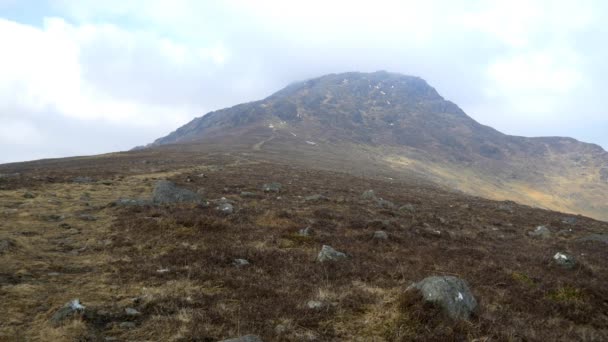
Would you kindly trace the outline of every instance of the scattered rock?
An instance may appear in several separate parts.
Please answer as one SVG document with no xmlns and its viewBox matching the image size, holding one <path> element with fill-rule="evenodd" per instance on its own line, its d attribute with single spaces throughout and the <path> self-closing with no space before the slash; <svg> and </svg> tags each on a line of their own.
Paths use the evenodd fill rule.
<svg viewBox="0 0 608 342">
<path fill-rule="evenodd" d="M 378 206 L 378 207 L 386 209 L 393 209 L 396 207 L 394 203 L 390 201 L 380 198 L 379 197 L 376 201 L 376 203 Z"/>
<path fill-rule="evenodd" d="M 361 195 L 361 199 L 366 200 L 376 200 L 377 198 L 374 191 L 374 190 L 369 189 L 371 190 L 367 190 Z"/>
<path fill-rule="evenodd" d="M 248 260 L 244 259 L 237 258 L 239 259 L 234 259 L 233 264 L 234 266 L 238 267 L 242 267 L 250 265 L 250 262 Z"/>
<path fill-rule="evenodd" d="M 329 200 L 329 198 L 323 195 L 317 194 L 309 196 L 308 196 L 304 198 L 304 201 L 309 202 L 330 201 Z"/>
<path fill-rule="evenodd" d="M 243 190 L 240 194 L 241 197 L 246 197 L 250 198 L 258 196 L 255 194 L 257 193 L 252 192 L 244 191 Z"/>
<path fill-rule="evenodd" d="M 228 339 L 220 341 L 218 342 L 263 342 L 261 338 L 255 335 L 246 335 L 240 337 Z"/>
<path fill-rule="evenodd" d="M 347 255 L 344 253 L 337 251 L 330 246 L 326 245 L 323 245 L 322 248 L 317 257 L 318 262 L 332 261 L 336 261 L 342 259 L 346 259 Z"/>
<path fill-rule="evenodd" d="M 234 213 L 234 208 L 232 204 L 228 203 L 221 203 L 216 209 L 222 213 L 222 214 L 229 215 Z"/>
<path fill-rule="evenodd" d="M 97 217 L 94 216 L 89 214 L 80 214 L 82 215 L 78 215 L 78 217 L 80 220 L 92 222 L 97 220 Z"/>
<path fill-rule="evenodd" d="M 477 306 L 477 302 L 470 291 L 467 282 L 459 278 L 451 276 L 435 276 L 426 278 L 421 281 L 410 286 L 407 290 L 418 289 L 426 301 L 439 304 L 446 313 L 453 319 L 469 319 L 470 315 L 475 312 Z"/>
<path fill-rule="evenodd" d="M 273 192 L 277 193 L 281 191 L 282 187 L 281 183 L 273 182 L 272 183 L 268 183 L 263 185 L 262 187 L 263 191 L 267 193 L 269 192 Z"/>
<path fill-rule="evenodd" d="M 309 309 L 316 310 L 321 309 L 325 306 L 323 302 L 314 300 L 311 300 L 307 302 L 307 306 Z"/>
<path fill-rule="evenodd" d="M 76 315 L 84 313 L 85 307 L 80 303 L 79 299 L 75 299 L 63 305 L 64 306 L 54 313 L 51 319 L 51 322 L 56 325 L 67 319 Z"/>
<path fill-rule="evenodd" d="M 202 197 L 198 194 L 190 190 L 178 187 L 173 183 L 169 181 L 163 180 L 157 182 L 154 189 L 153 194 L 153 202 L 157 204 L 185 203 L 197 203 L 197 204 L 202 202 Z"/>
<path fill-rule="evenodd" d="M 586 241 L 591 241 L 604 243 L 608 244 L 608 234 L 591 234 L 593 235 L 586 236 L 579 239 L 577 241 L 585 242 Z"/>
<path fill-rule="evenodd" d="M 544 239 L 552 237 L 551 236 L 551 232 L 548 227 L 547 227 L 543 225 L 542 226 L 538 226 L 532 231 L 528 232 L 528 235 L 532 237 L 536 237 Z"/>
<path fill-rule="evenodd" d="M 114 204 L 112 205 L 124 207 L 133 206 L 142 206 L 149 205 L 151 202 L 147 200 L 141 199 L 137 199 L 121 198 L 112 203 Z"/>
<path fill-rule="evenodd" d="M 72 182 L 75 183 L 84 184 L 89 183 L 93 183 L 94 181 L 94 179 L 90 177 L 87 177 L 79 176 L 74 178 L 73 177 Z"/>
<path fill-rule="evenodd" d="M 119 325 L 120 328 L 125 329 L 132 329 L 136 328 L 136 324 L 133 322 L 121 322 Z"/>
<path fill-rule="evenodd" d="M 31 192 L 25 192 L 23 196 L 24 198 L 28 199 L 32 199 L 36 197 L 36 195 Z"/>
<path fill-rule="evenodd" d="M 576 265 L 576 261 L 573 256 L 564 253 L 558 252 L 553 257 L 554 262 L 561 267 L 569 269 L 574 267 Z"/>
<path fill-rule="evenodd" d="M 298 231 L 298 235 L 301 236 L 307 237 L 311 235 L 312 231 L 312 228 L 310 226 L 306 226 L 308 227 L 303 228 Z"/>
<path fill-rule="evenodd" d="M 137 310 L 133 308 L 126 308 L 125 311 L 126 315 L 129 316 L 138 316 L 142 314 Z"/>
<path fill-rule="evenodd" d="M 407 212 L 414 213 L 416 211 L 415 206 L 412 204 L 406 204 L 399 207 L 400 212 L 401 211 L 405 211 Z"/>
<path fill-rule="evenodd" d="M 373 235 L 373 239 L 376 240 L 388 240 L 388 235 L 385 231 L 379 230 L 380 231 L 375 231 Z"/>
<path fill-rule="evenodd" d="M 0 255 L 8 251 L 15 246 L 15 242 L 11 239 L 0 239 Z"/>
</svg>

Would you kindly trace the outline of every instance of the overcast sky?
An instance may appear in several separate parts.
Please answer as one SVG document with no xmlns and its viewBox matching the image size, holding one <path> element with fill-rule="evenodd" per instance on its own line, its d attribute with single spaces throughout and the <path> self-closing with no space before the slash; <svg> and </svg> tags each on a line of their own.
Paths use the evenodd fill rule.
<svg viewBox="0 0 608 342">
<path fill-rule="evenodd" d="M 246 0 L 222 1 L 172 0 L 77 0 L 0 0 L 0 163 L 54 157 L 111 152 L 145 144 L 210 111 L 265 97 L 291 82 L 337 72 L 385 70 L 423 77 L 446 98 L 458 104 L 475 120 L 509 134 L 529 136 L 570 136 L 608 148 L 608 113 L 604 104 L 608 86 L 608 1 L 513 0 L 503 1 L 448 0 L 438 1 L 327 1 Z"/>
</svg>

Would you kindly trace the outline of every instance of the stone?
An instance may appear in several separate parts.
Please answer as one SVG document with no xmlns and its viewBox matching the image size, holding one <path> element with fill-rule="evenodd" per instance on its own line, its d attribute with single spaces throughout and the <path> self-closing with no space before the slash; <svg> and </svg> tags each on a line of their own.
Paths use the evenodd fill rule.
<svg viewBox="0 0 608 342">
<path fill-rule="evenodd" d="M 216 209 L 222 213 L 222 214 L 229 215 L 234 213 L 234 208 L 232 204 L 228 203 L 221 203 Z"/>
<path fill-rule="evenodd" d="M 325 306 L 323 302 L 314 300 L 311 300 L 307 302 L 307 306 L 309 309 L 316 310 L 321 309 Z"/>
<path fill-rule="evenodd" d="M 263 342 L 261 338 L 255 335 L 247 335 L 243 336 L 234 338 L 226 339 L 218 342 Z"/>
<path fill-rule="evenodd" d="M 66 216 L 55 214 L 44 214 L 46 215 L 41 215 L 40 218 L 45 221 L 52 222 L 57 222 L 62 221 L 65 217 Z"/>
<path fill-rule="evenodd" d="M 394 203 L 388 200 L 382 199 L 383 198 L 378 198 L 376 201 L 377 206 L 384 209 L 393 209 L 396 207 Z"/>
<path fill-rule="evenodd" d="M 336 261 L 347 258 L 347 254 L 337 251 L 330 246 L 326 245 L 323 245 L 322 248 L 317 257 L 317 261 L 321 262 L 332 261 Z"/>
<path fill-rule="evenodd" d="M 577 241 L 583 242 L 588 241 L 600 242 L 603 243 L 608 244 L 608 234 L 591 234 L 591 235 L 580 238 Z"/>
<path fill-rule="evenodd" d="M 31 192 L 25 192 L 23 196 L 24 198 L 28 199 L 32 199 L 36 197 L 36 195 Z"/>
<path fill-rule="evenodd" d="M 76 315 L 84 313 L 85 307 L 80 303 L 79 299 L 74 299 L 66 304 L 54 313 L 51 319 L 51 322 L 56 325 L 67 319 Z"/>
<path fill-rule="evenodd" d="M 121 322 L 119 325 L 120 328 L 125 329 L 132 329 L 136 328 L 136 324 L 133 322 Z"/>
<path fill-rule="evenodd" d="M 133 308 L 126 308 L 125 311 L 126 315 L 129 316 L 138 316 L 142 314 L 137 310 Z"/>
<path fill-rule="evenodd" d="M 373 239 L 376 240 L 388 240 L 388 235 L 385 231 L 379 230 L 380 231 L 375 231 L 373 235 Z"/>
<path fill-rule="evenodd" d="M 306 237 L 310 236 L 312 232 L 312 228 L 310 226 L 306 226 L 308 227 L 303 228 L 298 231 L 298 235 L 301 236 Z"/>
<path fill-rule="evenodd" d="M 377 198 L 374 191 L 374 190 L 369 190 L 364 191 L 361 197 L 363 200 L 376 200 Z"/>
<path fill-rule="evenodd" d="M 89 214 L 80 214 L 82 215 L 78 215 L 78 217 L 80 220 L 92 222 L 97 220 L 97 217 L 94 216 Z"/>
<path fill-rule="evenodd" d="M 73 177 L 72 182 L 75 183 L 84 184 L 89 183 L 93 183 L 94 181 L 94 179 L 90 177 L 87 177 L 79 176 L 74 178 Z"/>
<path fill-rule="evenodd" d="M 304 198 L 304 201 L 309 202 L 330 201 L 329 200 L 329 198 L 323 195 L 317 194 L 309 196 L 308 196 Z"/>
<path fill-rule="evenodd" d="M 573 256 L 564 253 L 558 252 L 553 256 L 553 258 L 554 262 L 559 266 L 568 269 L 574 268 L 575 264 L 576 266 L 576 261 Z"/>
<path fill-rule="evenodd" d="M 412 204 L 406 204 L 399 207 L 400 212 L 401 211 L 405 211 L 410 213 L 414 213 L 416 210 L 414 205 Z"/>
<path fill-rule="evenodd" d="M 541 226 L 537 226 L 533 231 L 528 232 L 528 235 L 532 237 L 542 238 L 543 239 L 550 238 L 552 234 L 550 230 L 546 226 L 542 225 Z"/>
<path fill-rule="evenodd" d="M 15 242 L 11 239 L 0 239 L 0 255 L 8 251 L 15 246 Z"/>
<path fill-rule="evenodd" d="M 452 276 L 434 276 L 425 278 L 421 281 L 410 286 L 407 290 L 418 290 L 422 295 L 426 301 L 438 304 L 446 313 L 451 318 L 457 320 L 468 320 L 473 312 L 474 313 L 477 307 L 477 302 L 470 290 L 465 280 Z"/>
<path fill-rule="evenodd" d="M 113 205 L 122 207 L 137 206 L 142 206 L 149 205 L 150 201 L 142 199 L 121 198 L 112 203 L 114 204 Z"/>
<path fill-rule="evenodd" d="M 269 192 L 273 192 L 277 193 L 281 191 L 282 187 L 283 186 L 279 183 L 275 182 L 271 182 L 271 183 L 264 184 L 262 187 L 262 190 L 267 193 Z"/>
<path fill-rule="evenodd" d="M 156 204 L 189 203 L 193 203 L 200 204 L 202 201 L 202 197 L 198 194 L 190 190 L 178 187 L 174 183 L 165 180 L 161 180 L 156 183 L 153 193 L 153 202 Z"/>
<path fill-rule="evenodd" d="M 240 258 L 238 258 L 233 260 L 233 265 L 237 267 L 244 267 L 250 265 L 250 263 L 248 260 Z"/>
</svg>

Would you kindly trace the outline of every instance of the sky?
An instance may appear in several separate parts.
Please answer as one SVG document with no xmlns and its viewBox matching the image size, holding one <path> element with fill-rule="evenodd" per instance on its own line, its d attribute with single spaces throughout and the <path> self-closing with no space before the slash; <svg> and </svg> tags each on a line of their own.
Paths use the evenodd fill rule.
<svg viewBox="0 0 608 342">
<path fill-rule="evenodd" d="M 608 148 L 608 115 L 604 101 L 608 84 L 608 1 L 517 0 L 499 1 L 465 0 L 406 0 L 342 1 L 228 0 L 224 1 L 166 0 L 0 0 L 0 163 L 127 150 L 135 146 L 147 144 L 207 112 L 263 98 L 290 83 L 331 73 L 384 70 L 422 77 L 444 97 L 456 103 L 476 120 L 508 134 L 527 136 L 569 136 Z"/>
</svg>

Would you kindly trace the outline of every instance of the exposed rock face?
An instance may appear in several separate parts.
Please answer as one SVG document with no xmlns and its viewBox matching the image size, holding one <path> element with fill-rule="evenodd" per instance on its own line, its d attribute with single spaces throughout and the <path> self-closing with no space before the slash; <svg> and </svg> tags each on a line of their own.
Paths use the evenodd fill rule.
<svg viewBox="0 0 608 342">
<path fill-rule="evenodd" d="M 156 183 L 153 194 L 153 202 L 156 204 L 188 203 L 202 203 L 202 197 L 198 194 L 190 190 L 178 187 L 174 183 L 167 181 L 162 180 Z"/>
<path fill-rule="evenodd" d="M 477 302 L 469 289 L 468 284 L 463 280 L 459 278 L 451 276 L 437 276 L 425 278 L 421 281 L 410 286 L 407 290 L 419 290 L 426 301 L 433 302 L 439 304 L 448 315 L 453 319 L 468 319 L 475 310 L 477 306 Z"/>
<path fill-rule="evenodd" d="M 347 258 L 347 254 L 337 251 L 330 246 L 326 245 L 323 245 L 322 248 L 317 257 L 317 260 L 320 262 L 335 261 Z"/>
</svg>

